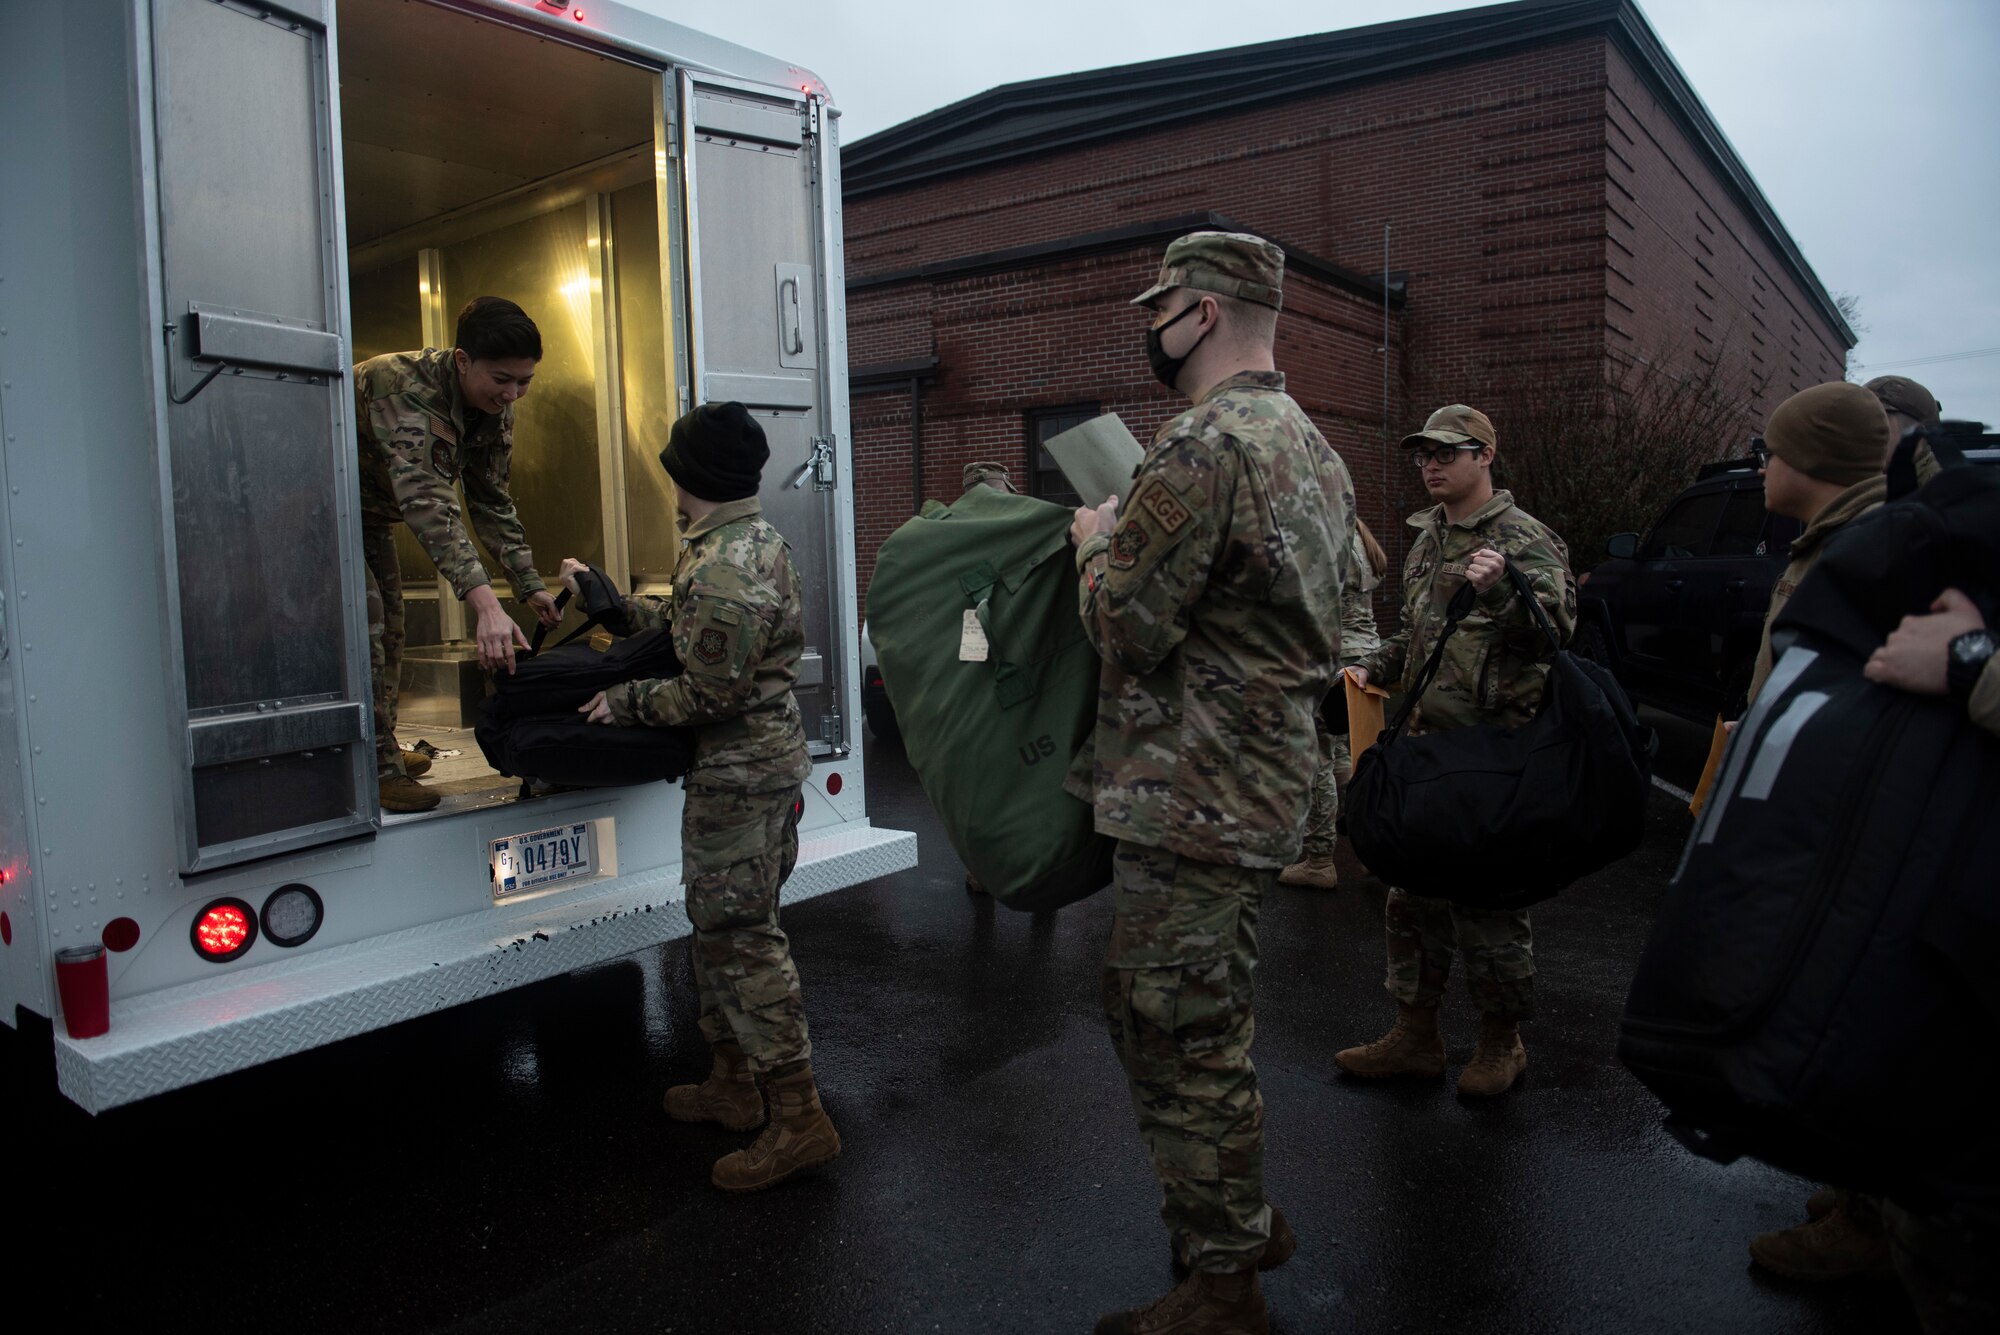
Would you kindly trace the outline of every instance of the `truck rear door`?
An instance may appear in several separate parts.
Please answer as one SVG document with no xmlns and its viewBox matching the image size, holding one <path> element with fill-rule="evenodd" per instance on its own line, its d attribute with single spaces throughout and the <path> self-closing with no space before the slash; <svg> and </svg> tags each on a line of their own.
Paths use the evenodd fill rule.
<svg viewBox="0 0 2000 1335">
<path fill-rule="evenodd" d="M 184 871 L 199 871 L 365 832 L 374 820 L 364 579 L 358 553 L 353 431 L 346 341 L 330 0 L 154 0 L 150 14 L 150 108 L 155 140 L 156 279 L 166 315 L 157 436 L 170 642 L 166 656 L 185 761 L 178 797 Z"/>
<path fill-rule="evenodd" d="M 843 571 L 837 569 L 837 477 L 827 333 L 822 106 L 807 94 L 684 71 L 678 74 L 680 140 L 688 232 L 686 277 L 693 383 L 698 402 L 740 401 L 758 418 L 772 450 L 760 497 L 765 516 L 789 541 L 802 589 L 807 647 L 795 693 L 815 756 L 846 750 L 848 723 L 841 714 Z"/>
</svg>

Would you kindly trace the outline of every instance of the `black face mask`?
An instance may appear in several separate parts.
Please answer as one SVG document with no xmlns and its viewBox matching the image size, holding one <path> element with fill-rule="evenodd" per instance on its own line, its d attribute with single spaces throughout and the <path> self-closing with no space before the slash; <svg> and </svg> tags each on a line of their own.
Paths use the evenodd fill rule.
<svg viewBox="0 0 2000 1335">
<path fill-rule="evenodd" d="M 1177 358 L 1169 356 L 1163 348 L 1162 334 L 1190 313 L 1200 310 L 1200 301 L 1188 306 L 1163 324 L 1148 328 L 1146 335 L 1146 350 L 1150 368 L 1156 379 L 1169 388 L 1177 390 L 1177 380 L 1186 362 L 1207 334 L 1200 335 L 1186 353 Z"/>
</svg>

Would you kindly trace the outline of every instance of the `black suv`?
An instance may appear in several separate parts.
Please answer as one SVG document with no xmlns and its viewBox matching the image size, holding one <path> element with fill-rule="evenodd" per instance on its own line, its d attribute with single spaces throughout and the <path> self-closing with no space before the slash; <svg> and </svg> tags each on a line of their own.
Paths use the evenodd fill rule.
<svg viewBox="0 0 2000 1335">
<path fill-rule="evenodd" d="M 1572 647 L 1579 653 L 1609 666 L 1635 699 L 1701 722 L 1741 712 L 1772 590 L 1789 561 L 1789 544 L 1802 530 L 1800 523 L 1764 511 L 1762 478 L 1750 459 L 1711 464 L 1667 507 L 1646 535 L 1618 533 L 1606 545 L 1611 559 L 1585 575 L 1579 590 L 1579 621 Z M 2000 466 L 2000 439 L 1989 433 L 1966 457 L 1976 465 Z"/>
</svg>

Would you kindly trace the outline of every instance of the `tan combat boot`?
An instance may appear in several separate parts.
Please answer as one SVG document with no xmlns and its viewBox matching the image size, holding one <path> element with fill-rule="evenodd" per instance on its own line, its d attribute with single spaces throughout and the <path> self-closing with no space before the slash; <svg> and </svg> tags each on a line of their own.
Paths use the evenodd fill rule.
<svg viewBox="0 0 2000 1335">
<path fill-rule="evenodd" d="M 405 748 L 401 751 L 404 773 L 408 776 L 414 778 L 420 777 L 431 769 L 433 762 L 430 756 L 419 750 Z"/>
<path fill-rule="evenodd" d="M 1269 1238 L 1255 1268 L 1260 1271 L 1268 1271 L 1283 1265 L 1296 1251 L 1297 1239 L 1287 1219 L 1277 1207 L 1272 1206 Z M 1187 1253 L 1188 1238 L 1184 1232 L 1176 1231 L 1172 1238 L 1172 1262 L 1176 1276 L 1185 1276 L 1194 1268 Z"/>
<path fill-rule="evenodd" d="M 406 774 L 395 774 L 380 778 L 378 785 L 380 806 L 386 811 L 402 813 L 424 812 L 436 808 L 442 800 L 441 794 L 425 787 Z"/>
<path fill-rule="evenodd" d="M 1161 1299 L 1145 1308 L 1111 1314 L 1100 1319 L 1095 1328 L 1096 1335 L 1267 1335 L 1269 1328 L 1268 1310 L 1260 1288 L 1256 1267 L 1232 1272 L 1195 1271 Z"/>
<path fill-rule="evenodd" d="M 747 1148 L 722 1157 L 712 1168 L 711 1180 L 716 1187 L 731 1192 L 755 1192 L 777 1185 L 798 1172 L 824 1165 L 841 1153 L 841 1139 L 821 1105 L 809 1063 L 800 1063 L 797 1069 L 784 1074 L 773 1073 L 766 1082 L 771 1118 L 758 1138 Z"/>
<path fill-rule="evenodd" d="M 1809 1221 L 1819 1219 L 1830 1213 L 1840 1201 L 1840 1190 L 1831 1186 L 1820 1188 L 1808 1198 L 1805 1206 Z"/>
<path fill-rule="evenodd" d="M 1826 1282 L 1865 1277 L 1888 1277 L 1893 1274 L 1890 1247 L 1878 1216 L 1871 1207 L 1856 1203 L 1851 1195 L 1841 1195 L 1826 1213 L 1808 1223 L 1759 1235 L 1748 1245 L 1753 1260 L 1763 1268 L 1790 1279 L 1808 1282 Z"/>
<path fill-rule="evenodd" d="M 1461 1075 L 1458 1085 L 1458 1094 L 1470 1097 L 1494 1097 L 1508 1090 L 1525 1069 L 1527 1062 L 1517 1023 L 1494 1015 L 1483 1015 L 1478 1043 L 1474 1056 Z"/>
<path fill-rule="evenodd" d="M 1279 875 L 1279 884 L 1308 888 L 1330 890 L 1339 887 L 1339 878 L 1333 854 L 1305 854 L 1300 860 L 1284 868 Z"/>
<path fill-rule="evenodd" d="M 731 1040 L 713 1046 L 711 1072 L 702 1083 L 670 1087 L 663 1099 L 664 1110 L 675 1120 L 689 1123 L 714 1122 L 732 1131 L 753 1131 L 765 1123 L 764 1099 L 739 1045 Z"/>
<path fill-rule="evenodd" d="M 1437 1006 L 1417 1007 L 1398 1002 L 1398 1019 L 1388 1033 L 1372 1043 L 1343 1050 L 1334 1055 L 1336 1063 L 1349 1074 L 1370 1079 L 1404 1076 L 1434 1078 L 1443 1075 L 1446 1064 L 1446 1050 L 1438 1030 L 1438 1010 Z"/>
</svg>

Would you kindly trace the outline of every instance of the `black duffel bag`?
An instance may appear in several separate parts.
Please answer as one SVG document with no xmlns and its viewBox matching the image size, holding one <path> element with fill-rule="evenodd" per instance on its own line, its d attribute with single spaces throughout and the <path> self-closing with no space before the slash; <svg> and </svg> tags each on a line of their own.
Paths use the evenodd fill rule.
<svg viewBox="0 0 2000 1335">
<path fill-rule="evenodd" d="M 1413 894 L 1440 897 L 1475 908 L 1517 908 L 1535 903 L 1636 850 L 1642 840 L 1656 735 L 1641 723 L 1625 694 L 1606 668 L 1567 652 L 1521 571 L 1510 560 L 1505 570 L 1553 651 L 1545 696 L 1536 718 L 1514 730 L 1483 724 L 1414 736 L 1404 735 L 1410 717 L 1439 669 L 1446 642 L 1473 608 L 1477 593 L 1468 582 L 1456 591 L 1447 607 L 1446 624 L 1425 666 L 1376 744 L 1360 755 L 1340 808 L 1339 825 L 1374 876 Z"/>
<path fill-rule="evenodd" d="M 1776 667 L 1727 744 L 1720 776 L 1658 910 L 1625 1010 L 1618 1055 L 1673 1114 L 1668 1128 L 1698 1154 L 1725 1161 L 1746 1153 L 1793 1172 L 1926 1208 L 1960 1199 L 2000 1203 L 2000 1145 L 1993 1134 L 2000 1075 L 1987 1053 L 2000 1018 L 2000 975 L 1993 958 L 2000 920 L 2000 741 L 1971 722 L 1956 699 L 1912 694 L 1865 678 L 1864 665 L 1907 615 L 1924 615 L 1943 588 L 1958 587 L 1979 604 L 1990 627 L 2000 616 L 2000 469 L 1966 465 L 1943 427 L 1927 429 L 1944 474 L 1913 495 L 1915 434 L 1905 440 L 1890 471 L 1889 502 L 1838 531 L 1772 626 Z"/>
<path fill-rule="evenodd" d="M 598 651 L 582 637 L 600 625 L 619 633 L 627 629 L 622 601 L 603 573 L 593 568 L 579 579 L 586 624 L 546 651 L 540 647 L 547 630 L 537 627 L 531 652 L 518 658 L 514 673 L 494 675 L 492 693 L 483 701 L 474 736 L 490 764 L 503 775 L 571 787 L 617 786 L 681 778 L 693 763 L 694 737 L 692 728 L 619 727 L 588 723 L 578 711 L 599 692 L 624 682 L 675 677 L 683 671 L 669 628 L 649 630 L 617 640 L 607 651 Z M 556 598 L 559 611 L 571 601 L 566 590 Z"/>
</svg>

